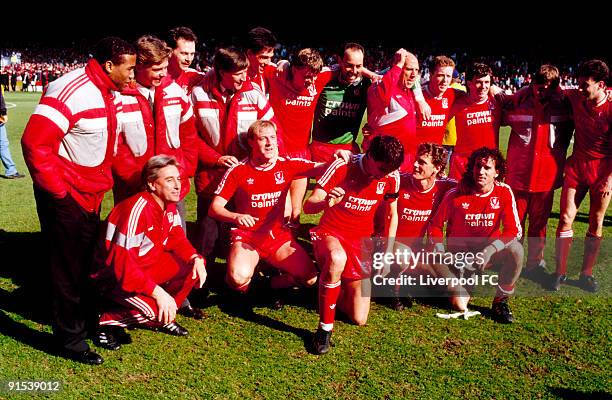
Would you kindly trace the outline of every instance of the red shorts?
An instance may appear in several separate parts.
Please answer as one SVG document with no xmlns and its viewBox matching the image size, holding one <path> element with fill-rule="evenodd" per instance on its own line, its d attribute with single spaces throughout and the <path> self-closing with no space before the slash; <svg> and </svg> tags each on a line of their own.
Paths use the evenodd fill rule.
<svg viewBox="0 0 612 400">
<path fill-rule="evenodd" d="M 300 158 L 304 159 L 309 160 L 311 159 L 311 155 L 309 150 L 310 149 L 306 148 L 305 149 L 297 151 L 286 152 L 282 155 L 289 158 Z"/>
<path fill-rule="evenodd" d="M 319 162 L 329 163 L 335 160 L 334 154 L 336 150 L 349 150 L 355 154 L 360 153 L 358 145 L 354 142 L 345 144 L 333 144 L 315 141 L 313 141 L 309 147 L 312 161 Z"/>
<path fill-rule="evenodd" d="M 576 188 L 580 186 L 588 186 L 590 189 L 601 177 L 606 176 L 609 172 L 610 164 L 612 160 L 609 158 L 584 160 L 571 156 L 567 161 L 564 172 L 564 186 L 572 188 Z"/>
<path fill-rule="evenodd" d="M 293 240 L 293 237 L 290 231 L 283 227 L 279 226 L 268 230 L 264 230 L 252 231 L 236 227 L 232 228 L 230 233 L 231 237 L 231 245 L 237 242 L 241 242 L 251 246 L 256 250 L 262 259 L 266 259 L 275 255 L 279 248 L 286 243 Z"/>
<path fill-rule="evenodd" d="M 467 168 L 468 161 L 469 155 L 460 154 L 453 152 L 450 162 L 449 178 L 454 179 L 458 181 L 462 178 Z"/>
<path fill-rule="evenodd" d="M 352 281 L 366 279 L 371 276 L 372 266 L 373 241 L 368 239 L 367 240 L 355 239 L 347 239 L 337 235 L 316 227 L 310 231 L 310 235 L 317 259 L 324 258 L 318 256 L 317 251 L 318 247 L 317 242 L 321 241 L 327 236 L 332 236 L 339 240 L 347 256 L 347 260 L 341 278 L 346 281 Z"/>
</svg>

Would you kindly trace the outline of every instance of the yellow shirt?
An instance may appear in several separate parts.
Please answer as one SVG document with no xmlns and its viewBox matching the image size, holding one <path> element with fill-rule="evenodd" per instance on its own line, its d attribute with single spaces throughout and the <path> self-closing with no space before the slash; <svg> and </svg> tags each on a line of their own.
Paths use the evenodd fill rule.
<svg viewBox="0 0 612 400">
<path fill-rule="evenodd" d="M 456 132 L 455 118 L 453 117 L 447 124 L 445 129 L 445 133 L 442 144 L 446 145 L 455 146 L 457 137 Z M 459 83 L 453 82 L 449 87 L 461 90 L 465 92 L 466 88 Z"/>
</svg>

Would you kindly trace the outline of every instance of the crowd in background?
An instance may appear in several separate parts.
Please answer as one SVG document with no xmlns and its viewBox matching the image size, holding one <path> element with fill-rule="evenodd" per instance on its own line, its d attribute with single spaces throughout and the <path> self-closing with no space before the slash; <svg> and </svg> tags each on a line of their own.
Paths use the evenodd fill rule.
<svg viewBox="0 0 612 400">
<path fill-rule="evenodd" d="M 27 48 L 0 48 L 0 56 L 6 60 L 19 53 L 21 63 L 10 63 L 0 68 L 0 84 L 5 91 L 42 91 L 47 84 L 73 69 L 83 67 L 90 57 L 86 50 L 87 45 L 77 45 L 70 48 L 52 48 L 37 46 L 31 46 Z M 494 82 L 504 90 L 513 93 L 530 83 L 535 69 L 540 65 L 542 60 L 525 61 L 524 56 L 481 56 L 475 57 L 465 52 L 453 52 L 448 55 L 456 61 L 460 73 L 463 67 L 475 61 L 487 63 L 495 73 Z M 366 57 L 366 66 L 376 72 L 384 72 L 389 66 L 396 49 L 381 44 L 368 50 Z M 218 45 L 215 40 L 209 40 L 199 44 L 198 53 L 192 67 L 204 72 L 211 68 L 213 55 Z M 429 72 L 426 66 L 440 52 L 430 48 L 411 49 L 421 60 L 422 69 L 421 78 L 422 83 L 429 80 Z M 568 64 L 557 64 L 560 70 L 562 87 L 575 88 L 577 83 L 573 74 L 576 66 Z M 301 44 L 286 44 L 278 47 L 275 53 L 275 61 L 288 58 L 301 48 Z M 318 48 L 326 64 L 330 65 L 336 63 L 335 48 Z"/>
</svg>

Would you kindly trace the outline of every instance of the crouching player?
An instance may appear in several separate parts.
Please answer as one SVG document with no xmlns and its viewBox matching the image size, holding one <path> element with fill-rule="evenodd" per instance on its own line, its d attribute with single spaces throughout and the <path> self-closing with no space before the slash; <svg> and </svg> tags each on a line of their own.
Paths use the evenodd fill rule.
<svg viewBox="0 0 612 400">
<path fill-rule="evenodd" d="M 447 163 L 448 153 L 442 145 L 431 143 L 423 143 L 418 146 L 412 173 L 400 173 L 400 187 L 397 207 L 398 211 L 398 224 L 395 245 L 395 250 L 407 255 L 403 259 L 409 261 L 406 265 L 396 265 L 398 275 L 405 273 L 425 273 L 443 277 L 448 270 L 437 271 L 434 266 L 427 265 L 424 260 L 412 262 L 416 258 L 410 258 L 409 254 L 428 249 L 423 243 L 430 218 L 435 212 L 446 192 L 456 186 L 456 180 L 444 178 L 443 174 Z M 393 289 L 391 307 L 399 311 L 411 302 L 409 297 L 399 297 L 401 287 L 397 284 Z"/>
<path fill-rule="evenodd" d="M 483 147 L 471 153 L 468 160 L 467 169 L 457 187 L 447 193 L 431 221 L 428 233 L 436 251 L 444 252 L 443 229 L 446 222 L 446 235 L 448 250 L 453 253 L 468 252 L 481 255 L 475 257 L 476 261 L 473 265 L 476 271 L 481 272 L 491 267 L 492 263 L 501 264 L 497 289 L 492 308 L 495 319 L 503 323 L 511 323 L 514 319 L 508 305 L 508 298 L 514 291 L 514 286 L 520 275 L 523 257 L 523 249 L 519 241 L 522 231 L 513 193 L 508 185 L 502 183 L 505 173 L 505 161 L 499 150 Z M 468 296 L 450 299 L 460 311 L 465 311 L 469 300 Z"/>
<path fill-rule="evenodd" d="M 378 136 L 373 139 L 367 152 L 353 156 L 350 161 L 338 160 L 333 162 L 317 183 L 316 187 L 304 206 L 304 212 L 314 214 L 324 211 L 318 226 L 310 230 L 316 258 L 321 269 L 319 289 L 319 312 L 320 322 L 314 338 L 313 349 L 318 355 L 328 352 L 335 316 L 336 304 L 356 325 L 364 325 L 367 321 L 370 304 L 370 295 L 362 291 L 362 285 L 369 284 L 370 272 L 368 266 L 372 261 L 365 258 L 363 244 L 367 244 L 374 230 L 374 215 L 379 203 L 383 200 L 388 203 L 388 220 L 386 237 L 395 237 L 397 222 L 397 194 L 399 187 L 399 174 L 397 170 L 403 162 L 404 153 L 402 144 L 397 138 L 389 136 Z"/>
<path fill-rule="evenodd" d="M 284 273 L 271 282 L 272 289 L 286 287 L 297 283 L 311 287 L 317 280 L 317 271 L 311 259 L 284 225 L 284 203 L 292 180 L 298 177 L 318 176 L 325 170 L 326 164 L 313 162 L 299 158 L 289 159 L 278 157 L 277 130 L 273 122 L 260 120 L 252 124 L 247 133 L 247 142 L 250 147 L 250 156 L 228 170 L 219 184 L 209 211 L 209 216 L 223 222 L 236 224 L 231 231 L 231 245 L 229 254 L 226 281 L 229 287 L 242 294 L 247 292 L 260 257 Z M 235 196 L 236 212 L 230 211 L 224 206 Z M 347 160 L 350 152 L 345 152 Z"/>
<path fill-rule="evenodd" d="M 201 288 L 207 276 L 204 259 L 198 254 L 185 236 L 176 206 L 181 194 L 181 176 L 178 163 L 174 157 L 158 155 L 149 159 L 142 170 L 142 182 L 147 189 L 118 204 L 111 212 L 108 219 L 104 248 L 100 254 L 104 259 L 93 277 L 103 297 L 109 300 L 109 306 L 103 308 L 99 323 L 100 327 L 94 341 L 99 346 L 113 350 L 118 349 L 122 341 L 126 341 L 128 337 L 123 328 L 140 325 L 177 336 L 185 336 L 189 332 L 175 321 L 177 306 L 182 304 L 196 282 Z"/>
</svg>

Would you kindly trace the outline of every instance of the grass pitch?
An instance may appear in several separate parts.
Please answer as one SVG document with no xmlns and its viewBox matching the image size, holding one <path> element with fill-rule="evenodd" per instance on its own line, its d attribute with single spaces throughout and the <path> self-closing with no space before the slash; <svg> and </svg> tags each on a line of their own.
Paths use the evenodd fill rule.
<svg viewBox="0 0 612 400">
<path fill-rule="evenodd" d="M 612 398 L 610 343 L 610 245 L 605 242 L 594 273 L 603 286 L 598 294 L 589 295 L 575 287 L 564 285 L 559 293 L 551 294 L 540 290 L 531 282 L 520 279 L 516 297 L 511 303 L 517 322 L 508 326 L 495 323 L 485 315 L 467 321 L 435 319 L 436 312 L 448 312 L 443 301 L 427 299 L 400 313 L 393 311 L 381 303 L 373 303 L 368 325 L 363 328 L 337 321 L 333 339 L 335 345 L 329 354 L 319 357 L 308 354 L 305 346 L 317 324 L 316 297 L 313 291 L 277 312 L 263 306 L 256 307 L 254 316 L 243 318 L 228 313 L 215 293 L 202 301 L 208 319 L 199 322 L 179 317 L 180 322 L 190 330 L 190 337 L 178 338 L 143 330 L 130 331 L 135 342 L 115 352 L 99 350 L 106 360 L 101 367 L 85 366 L 47 353 L 51 330 L 45 312 L 49 302 L 37 288 L 41 283 L 45 255 L 38 250 L 39 231 L 30 177 L 19 180 L 0 180 L 0 359 L 0 398 L 22 398 L 17 392 L 7 390 L 9 381 L 61 381 L 59 393 L 46 392 L 46 396 L 67 399 L 98 398 L 134 398 L 303 399 L 413 398 L 434 399 L 457 398 L 543 398 L 580 399 Z M 25 125 L 40 95 L 31 93 L 5 93 L 6 101 L 17 106 L 10 109 L 8 128 L 12 153 L 20 172 L 26 172 L 19 141 Z M 576 238 L 584 237 L 588 215 L 588 201 L 584 202 L 574 227 Z M 574 246 L 570 263 L 570 278 L 578 278 L 582 250 Z M 554 237 L 559 212 L 558 192 L 547 235 Z M 472 307 L 487 312 L 491 298 L 475 298 Z M 188 222 L 195 221 L 195 195 L 188 196 Z M 551 270 L 554 266 L 553 243 L 550 239 L 545 258 Z M 608 212 L 604 235 L 610 238 L 612 221 Z M 112 205 L 107 195 L 103 215 L 107 214 Z M 306 217 L 302 223 L 316 223 L 316 217 Z M 508 132 L 504 130 L 501 142 L 506 145 Z"/>
</svg>

